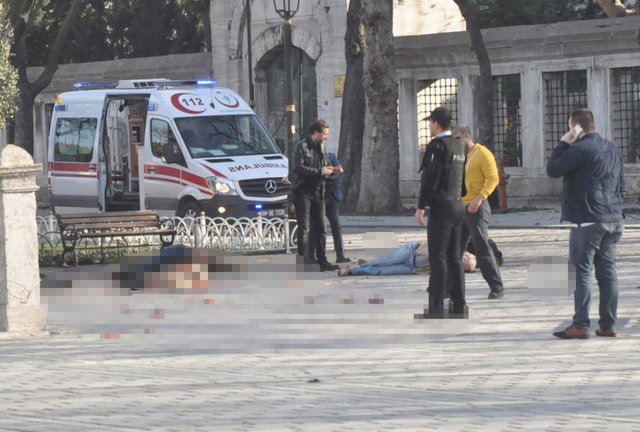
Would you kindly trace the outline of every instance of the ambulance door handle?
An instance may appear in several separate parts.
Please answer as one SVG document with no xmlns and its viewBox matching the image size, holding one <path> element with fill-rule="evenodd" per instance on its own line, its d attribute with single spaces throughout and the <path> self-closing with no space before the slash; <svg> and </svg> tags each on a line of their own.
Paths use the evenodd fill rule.
<svg viewBox="0 0 640 432">
<path fill-rule="evenodd" d="M 96 168 L 95 164 L 89 164 L 87 168 L 88 171 L 91 172 L 96 172 Z"/>
<path fill-rule="evenodd" d="M 154 173 L 155 175 L 156 171 L 156 167 L 152 165 L 148 167 L 148 169 L 150 173 Z"/>
</svg>

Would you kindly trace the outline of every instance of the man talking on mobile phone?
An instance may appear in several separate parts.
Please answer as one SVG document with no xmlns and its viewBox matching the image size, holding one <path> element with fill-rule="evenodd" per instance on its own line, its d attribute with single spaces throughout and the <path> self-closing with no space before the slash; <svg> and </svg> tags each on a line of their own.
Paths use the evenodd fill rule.
<svg viewBox="0 0 640 432">
<path fill-rule="evenodd" d="M 595 131 L 593 113 L 586 109 L 576 109 L 571 115 L 569 121 L 569 131 L 564 134 L 549 159 L 547 166 L 547 174 L 553 178 L 563 177 L 562 220 L 571 222 L 569 259 L 575 270 L 575 281 L 574 298 L 575 312 L 571 325 L 564 330 L 553 333 L 557 337 L 564 339 L 587 339 L 590 335 L 589 311 L 591 302 L 590 272 L 595 265 L 595 273 L 600 293 L 599 308 L 599 327 L 596 331 L 597 336 L 616 337 L 615 323 L 617 318 L 618 286 L 616 264 L 616 247 L 623 233 L 622 208 L 625 189 L 622 160 L 619 149 L 610 141 L 603 138 Z"/>
</svg>

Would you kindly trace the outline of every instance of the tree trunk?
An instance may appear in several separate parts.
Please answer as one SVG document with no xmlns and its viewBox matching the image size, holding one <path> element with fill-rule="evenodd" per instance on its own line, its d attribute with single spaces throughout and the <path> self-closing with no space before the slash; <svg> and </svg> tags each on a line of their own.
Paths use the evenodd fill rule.
<svg viewBox="0 0 640 432">
<path fill-rule="evenodd" d="M 19 95 L 17 100 L 18 104 L 15 116 L 14 125 L 14 138 L 13 143 L 23 148 L 30 154 L 34 154 L 33 108 L 35 99 L 35 96 L 31 94 L 29 84 L 25 85 L 21 76 L 18 81 Z"/>
<path fill-rule="evenodd" d="M 36 96 L 50 84 L 53 75 L 58 68 L 64 45 L 74 21 L 79 13 L 84 0 L 73 0 L 65 18 L 60 27 L 43 72 L 33 83 L 29 81 L 27 75 L 27 68 L 28 48 L 26 42 L 26 31 L 21 32 L 21 37 L 14 40 L 14 64 L 18 72 L 18 87 L 19 91 L 18 108 L 15 117 L 15 124 L 13 142 L 33 155 L 34 144 L 33 119 L 33 107 Z M 29 19 L 28 15 L 23 15 L 19 17 L 24 28 L 24 21 Z"/>
<path fill-rule="evenodd" d="M 479 134 L 477 140 L 493 151 L 494 147 L 493 120 L 493 81 L 490 60 L 483 39 L 481 32 L 477 5 L 469 0 L 454 0 L 458 6 L 466 22 L 472 48 L 476 56 L 478 62 L 480 74 L 478 97 L 482 108 L 478 113 L 478 130 Z"/>
<path fill-rule="evenodd" d="M 603 10 L 607 16 L 611 18 L 628 16 L 631 15 L 635 15 L 639 14 L 635 11 L 625 7 L 624 3 L 619 0 L 596 0 L 598 4 Z"/>
<path fill-rule="evenodd" d="M 34 150 L 33 141 L 33 108 L 35 96 L 32 92 L 31 84 L 28 80 L 27 75 L 27 49 L 25 37 L 24 37 L 14 44 L 14 61 L 18 74 L 18 89 L 17 108 L 14 120 L 13 137 L 8 137 L 14 144 L 20 146 L 32 155 Z"/>
<path fill-rule="evenodd" d="M 357 207 L 357 213 L 371 213 L 394 214 L 402 209 L 399 191 L 399 154 L 397 116 L 398 91 L 394 67 L 394 44 L 392 27 L 393 21 L 393 0 L 362 0 L 362 18 L 365 34 L 364 67 L 364 79 L 365 109 L 360 192 Z"/>
<path fill-rule="evenodd" d="M 476 56 L 478 62 L 480 74 L 478 94 L 479 104 L 476 105 L 481 107 L 478 111 L 478 138 L 475 140 L 482 143 L 494 153 L 493 112 L 493 80 L 491 68 L 491 64 L 481 32 L 478 6 L 471 0 L 453 0 L 458 6 L 466 22 L 472 48 Z M 498 189 L 497 187 L 490 196 L 488 200 L 492 208 L 498 208 L 500 204 Z"/>
<path fill-rule="evenodd" d="M 338 157 L 345 170 L 344 176 L 342 180 L 342 189 L 344 193 L 343 210 L 347 212 L 355 212 L 360 189 L 362 145 L 364 126 L 364 108 L 363 65 L 364 29 L 361 22 L 361 0 L 351 0 L 347 15 L 347 27 L 345 41 L 346 73 L 342 99 L 341 122 Z"/>
</svg>

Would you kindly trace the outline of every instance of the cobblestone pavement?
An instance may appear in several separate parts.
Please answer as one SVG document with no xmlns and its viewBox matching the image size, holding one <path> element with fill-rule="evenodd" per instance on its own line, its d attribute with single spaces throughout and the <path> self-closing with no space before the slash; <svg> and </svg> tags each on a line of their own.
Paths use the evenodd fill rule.
<svg viewBox="0 0 640 432">
<path fill-rule="evenodd" d="M 281 271 L 258 271 L 212 282 L 207 291 L 166 295 L 152 290 L 123 296 L 106 289 L 107 282 L 81 280 L 78 272 L 72 290 L 43 289 L 49 308 L 50 337 L 0 341 L 0 431 L 415 431 L 516 431 L 533 430 L 640 431 L 640 344 L 639 229 L 627 229 L 619 253 L 620 282 L 619 337 L 564 341 L 555 339 L 550 333 L 569 324 L 574 304 L 551 264 L 539 268 L 534 276 L 527 266 L 542 256 L 554 256 L 556 265 L 568 252 L 568 229 L 501 229 L 490 232 L 506 255 L 502 272 L 507 291 L 503 300 L 487 300 L 488 289 L 478 272 L 466 276 L 471 319 L 450 321 L 413 321 L 413 314 L 421 311 L 425 301 L 425 276 L 339 278 L 325 273 L 298 275 Z M 349 256 L 374 255 L 361 232 L 346 235 Z M 424 233 L 410 229 L 399 233 L 400 242 L 420 239 Z M 95 279 L 108 269 L 96 266 L 84 279 Z M 592 331 L 597 325 L 597 293 L 592 310 Z M 277 256 L 269 258 L 280 264 L 286 258 Z M 69 272 L 57 272 L 55 277 L 64 278 Z"/>
</svg>

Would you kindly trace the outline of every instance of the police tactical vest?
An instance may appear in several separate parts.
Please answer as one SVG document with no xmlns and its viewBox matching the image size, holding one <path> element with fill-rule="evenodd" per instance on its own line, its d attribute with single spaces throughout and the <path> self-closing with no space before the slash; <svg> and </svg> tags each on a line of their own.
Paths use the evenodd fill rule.
<svg viewBox="0 0 640 432">
<path fill-rule="evenodd" d="M 441 185 L 439 192 L 448 199 L 460 199 L 462 194 L 462 187 L 464 171 L 465 155 L 464 144 L 462 140 L 449 136 L 440 138 L 445 144 L 446 150 L 444 160 L 444 166 Z"/>
</svg>

